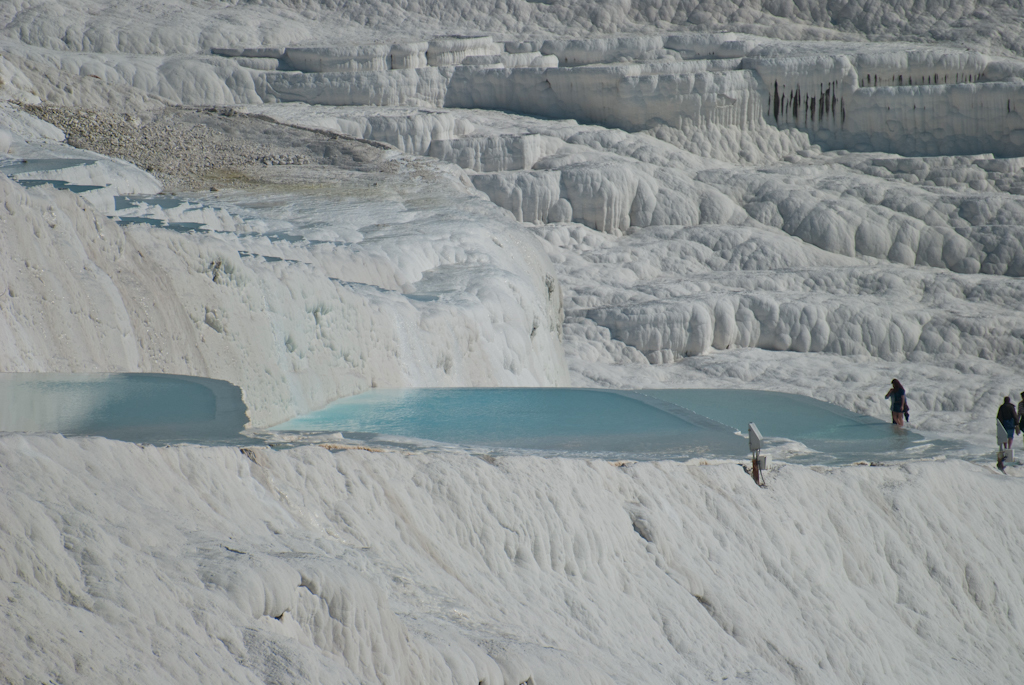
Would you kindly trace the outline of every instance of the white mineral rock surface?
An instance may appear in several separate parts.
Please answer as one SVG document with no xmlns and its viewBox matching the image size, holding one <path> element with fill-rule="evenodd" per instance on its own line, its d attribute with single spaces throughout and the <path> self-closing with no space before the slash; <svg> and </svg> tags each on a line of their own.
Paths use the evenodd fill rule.
<svg viewBox="0 0 1024 685">
<path fill-rule="evenodd" d="M 0 6 L 0 372 L 155 372 L 219 378 L 239 386 L 258 430 L 372 387 L 542 386 L 735 388 L 797 392 L 886 419 L 889 379 L 908 385 L 915 431 L 991 446 L 997 404 L 1024 391 L 1024 13 L 1016 2 L 931 3 L 561 2 L 267 0 L 257 3 L 168 0 L 13 0 Z M 99 438 L 0 434 L 0 680 L 7 682 L 682 683 L 1018 683 L 1024 668 L 1024 532 L 1018 514 L 1021 469 L 954 459 L 828 469 L 780 463 L 763 491 L 733 462 L 629 462 L 484 454 L 448 446 L 371 453 L 337 435 L 295 439 L 334 445 L 285 447 L 144 446 Z"/>
</svg>

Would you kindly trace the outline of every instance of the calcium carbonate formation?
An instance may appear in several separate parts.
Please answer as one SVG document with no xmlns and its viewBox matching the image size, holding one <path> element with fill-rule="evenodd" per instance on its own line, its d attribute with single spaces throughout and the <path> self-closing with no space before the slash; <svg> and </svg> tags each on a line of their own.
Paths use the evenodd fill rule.
<svg viewBox="0 0 1024 685">
<path fill-rule="evenodd" d="M 71 54 L 13 45 L 5 83 L 24 99 L 68 69 L 90 75 L 76 83 L 78 101 L 120 82 L 136 97 L 230 104 L 230 112 L 396 148 L 401 154 L 432 158 L 534 232 L 555 262 L 557 283 L 530 276 L 536 303 L 562 292 L 570 367 L 584 378 L 605 377 L 575 359 L 666 367 L 715 352 L 753 349 L 933 363 L 961 353 L 994 365 L 982 373 L 996 377 L 995 361 L 1019 356 L 1020 325 L 998 302 L 1020 300 L 1016 281 L 974 284 L 968 276 L 1024 276 L 1024 206 L 1021 202 L 1022 124 L 1018 113 L 1024 63 L 968 50 L 896 43 L 786 41 L 734 33 L 692 33 L 500 40 L 486 34 L 374 43 L 295 41 L 287 46 L 217 47 L 192 54 L 129 56 L 121 52 Z M 295 331 L 285 335 L 285 357 L 300 356 L 286 408 L 271 408 L 279 380 L 233 375 L 277 417 L 376 382 L 564 382 L 559 350 L 547 346 L 538 361 L 535 329 L 555 330 L 564 312 L 530 308 L 517 319 L 518 337 L 476 348 L 480 364 L 460 365 L 432 339 L 423 346 L 400 325 L 389 348 L 403 362 L 326 385 L 300 370 L 326 364 L 338 342 L 309 357 L 304 339 L 321 345 L 320 319 L 313 317 L 315 337 Z M 404 264 L 390 264 L 358 279 L 400 291 L 418 282 Z M 309 163 L 308 155 L 255 149 L 248 157 L 290 167 Z M 859 402 L 856 391 L 822 381 L 833 399 L 851 406 Z M 114 212 L 112 193 L 93 189 L 82 194 L 105 212 Z M 973 412 L 974 401 L 960 396 L 943 404 L 956 412 Z M 886 265 L 937 269 L 935 276 L 889 269 Z M 50 102 L 72 97 L 66 90 L 42 91 Z M 27 56 L 46 78 L 28 79 Z M 584 226 L 611 240 L 579 234 L 574 226 Z M 302 309 L 322 313 L 321 302 L 305 301 Z M 196 320 L 222 322 L 204 308 Z M 751 276 L 786 269 L 786 277 Z"/>
<path fill-rule="evenodd" d="M 460 685 L 972 682 L 1018 684 L 1024 668 L 1024 547 L 1020 536 L 1021 466 L 995 470 L 994 407 L 1024 389 L 1024 13 L 1006 0 L 746 2 L 742 0 L 416 0 L 10 0 L 0 3 L 0 372 L 145 372 L 199 376 L 235 385 L 265 446 L 141 445 L 95 437 L 0 434 L 0 682 L 188 682 Z M 572 385 L 599 388 L 719 388 L 798 393 L 889 421 L 884 392 L 895 377 L 908 387 L 912 424 L 943 457 L 926 460 L 912 433 L 898 463 L 829 467 L 832 456 L 761 431 L 776 466 L 759 489 L 738 461 L 680 443 L 677 458 L 636 464 L 633 454 L 557 456 L 354 436 L 274 433 L 277 422 L 369 388 Z M 48 412 L 23 394 L 6 398 L 11 422 Z M 91 403 L 62 402 L 70 422 Z M 735 429 L 749 421 L 738 401 Z"/>
<path fill-rule="evenodd" d="M 489 36 L 443 38 L 420 43 L 212 50 L 260 72 L 252 78 L 261 100 L 336 105 L 421 106 L 496 109 L 552 118 L 567 118 L 630 130 L 693 125 L 774 126 L 802 130 L 823 147 L 892 152 L 915 155 L 998 153 L 1007 157 L 1024 155 L 1024 82 L 1024 63 L 1009 59 L 994 59 L 977 52 L 940 50 L 902 45 L 883 50 L 870 44 L 787 44 L 738 34 L 695 34 L 497 43 Z"/>
</svg>

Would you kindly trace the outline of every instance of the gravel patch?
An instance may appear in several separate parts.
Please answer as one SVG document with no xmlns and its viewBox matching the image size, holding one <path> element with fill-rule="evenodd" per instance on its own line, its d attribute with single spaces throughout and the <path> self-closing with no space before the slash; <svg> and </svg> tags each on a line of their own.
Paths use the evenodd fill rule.
<svg viewBox="0 0 1024 685">
<path fill-rule="evenodd" d="M 261 116 L 238 113 L 230 108 L 194 108 L 166 107 L 154 113 L 136 113 L 42 105 L 25 105 L 26 111 L 58 127 L 64 132 L 69 145 L 128 161 L 155 175 L 169 192 L 242 188 L 281 182 L 281 174 L 266 174 L 271 167 L 317 165 L 357 171 L 392 172 L 395 164 L 387 159 L 391 146 L 332 133 L 283 125 Z"/>
</svg>

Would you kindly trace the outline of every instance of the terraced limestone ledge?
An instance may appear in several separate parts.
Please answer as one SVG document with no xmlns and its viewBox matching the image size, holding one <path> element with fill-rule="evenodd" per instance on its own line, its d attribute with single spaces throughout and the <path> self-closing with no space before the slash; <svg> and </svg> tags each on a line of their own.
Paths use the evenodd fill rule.
<svg viewBox="0 0 1024 685">
<path fill-rule="evenodd" d="M 974 51 L 863 43 L 796 43 L 725 33 L 609 37 L 589 40 L 495 41 L 491 36 L 445 37 L 417 43 L 269 48 L 224 48 L 212 52 L 254 70 L 255 91 L 264 102 L 302 102 L 325 105 L 414 106 L 491 109 L 638 131 L 663 126 L 675 127 L 723 125 L 749 129 L 765 126 L 799 129 L 825 149 L 889 152 L 907 155 L 958 155 L 990 153 L 1010 157 L 1024 155 L 1024 61 L 992 58 Z"/>
</svg>

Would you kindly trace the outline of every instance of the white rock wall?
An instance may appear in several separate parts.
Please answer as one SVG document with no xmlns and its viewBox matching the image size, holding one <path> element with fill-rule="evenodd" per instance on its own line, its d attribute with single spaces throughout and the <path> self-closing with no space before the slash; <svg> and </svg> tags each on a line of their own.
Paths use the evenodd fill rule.
<svg viewBox="0 0 1024 685">
<path fill-rule="evenodd" d="M 953 85 L 961 83 L 977 82 L 983 79 L 991 58 L 978 52 L 957 50 L 953 51 L 932 48 L 912 50 L 878 51 L 858 55 L 856 59 L 859 87 L 892 87 L 922 85 Z"/>
<path fill-rule="evenodd" d="M 846 106 L 846 125 L 843 130 L 817 133 L 815 139 L 832 147 L 892 152 L 905 155 L 923 156 L 975 154 L 988 151 L 1009 157 L 1024 156 L 1024 85 L 1011 83 L 982 83 L 974 84 L 858 89 Z"/>
<path fill-rule="evenodd" d="M 416 42 L 396 44 L 391 47 L 389 68 L 396 69 L 416 69 L 428 67 L 426 52 L 430 44 L 422 40 L 421 42 Z"/>
<path fill-rule="evenodd" d="M 460 65 L 467 57 L 498 55 L 504 51 L 503 44 L 494 42 L 490 36 L 480 36 L 478 37 L 447 37 L 439 38 L 429 41 L 426 56 L 428 65 L 434 67 L 444 67 Z"/>
<path fill-rule="evenodd" d="M 457 164 L 462 168 L 478 172 L 491 172 L 529 170 L 539 161 L 560 149 L 564 145 L 560 139 L 544 135 L 518 135 L 454 137 L 443 139 L 433 138 L 426 150 L 426 154 L 440 160 Z"/>
<path fill-rule="evenodd" d="M 1024 67 L 1008 60 L 994 61 L 980 53 L 924 49 L 884 51 L 855 46 L 833 48 L 823 43 L 821 52 L 727 34 L 697 34 L 693 36 L 603 38 L 510 43 L 511 50 L 486 38 L 444 39 L 431 43 L 429 64 L 452 66 L 452 71 L 365 75 L 344 73 L 357 68 L 296 60 L 295 66 L 308 72 L 331 71 L 326 75 L 273 73 L 257 76 L 257 89 L 263 99 L 339 105 L 425 104 L 459 108 L 495 109 L 551 118 L 565 118 L 632 131 L 668 126 L 677 129 L 733 126 L 743 130 L 768 125 L 805 131 L 822 147 L 891 152 L 914 155 L 997 153 L 1010 156 L 1024 155 L 1024 124 L 1020 117 L 1024 88 L 1013 80 Z M 345 56 L 373 52 L 374 46 L 320 49 Z M 378 55 L 360 69 L 384 69 L 387 63 L 381 47 Z"/>
<path fill-rule="evenodd" d="M 687 123 L 734 125 L 740 127 L 754 126 L 761 121 L 761 98 L 756 81 L 748 71 L 701 71 L 703 65 L 683 64 L 654 68 L 635 65 L 618 66 L 614 65 L 540 70 L 528 69 L 501 70 L 460 67 L 455 70 L 445 100 L 446 107 L 496 109 L 552 118 L 568 118 L 631 130 L 641 130 L 662 124 L 679 127 Z"/>
<path fill-rule="evenodd" d="M 847 56 L 821 56 L 813 58 L 753 58 L 743 61 L 744 66 L 757 71 L 767 96 L 764 118 L 768 123 L 781 127 L 793 126 L 802 130 L 844 131 L 846 127 L 846 109 L 856 87 L 857 73 Z"/>
<path fill-rule="evenodd" d="M 445 101 L 450 75 L 441 70 L 431 67 L 416 69 L 400 69 L 381 71 L 352 73 L 342 72 L 311 73 L 299 72 L 262 72 L 257 75 L 257 91 L 264 102 L 305 102 L 313 104 L 345 106 L 358 105 L 397 106 L 407 105 L 440 107 Z"/>
<path fill-rule="evenodd" d="M 743 64 L 757 71 L 768 93 L 764 119 L 774 125 L 795 127 L 810 133 L 812 140 L 830 149 L 870 150 L 922 156 L 994 153 L 1004 156 L 1024 155 L 1024 86 L 1013 80 L 1006 65 L 993 66 L 991 78 L 986 75 L 991 58 L 975 52 L 928 50 L 867 51 L 848 57 L 750 57 Z"/>
<path fill-rule="evenodd" d="M 306 72 L 347 72 L 384 71 L 389 68 L 388 59 L 392 52 L 391 45 L 370 45 L 323 47 L 290 47 L 285 49 L 284 58 L 290 69 Z"/>
</svg>

